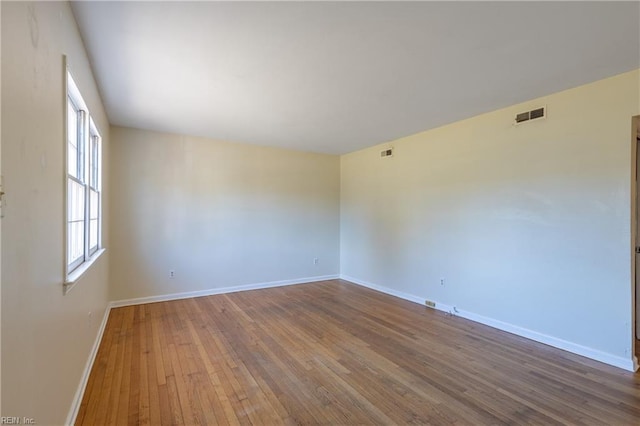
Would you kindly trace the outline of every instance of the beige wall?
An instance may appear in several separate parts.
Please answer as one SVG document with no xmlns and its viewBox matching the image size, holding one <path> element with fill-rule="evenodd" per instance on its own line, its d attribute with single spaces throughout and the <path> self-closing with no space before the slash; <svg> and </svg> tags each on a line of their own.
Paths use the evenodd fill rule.
<svg viewBox="0 0 640 426">
<path fill-rule="evenodd" d="M 199 138 L 114 127 L 111 132 L 112 184 L 112 207 L 111 299 L 117 300 L 162 295 L 289 280 L 296 280 L 339 274 L 339 157 L 203 139 Z M 177 273 L 174 279 L 168 278 L 171 269 Z"/>
<path fill-rule="evenodd" d="M 639 113 L 639 71 L 621 75 L 343 156 L 341 160 L 341 274 L 367 283 L 448 305 L 467 312 L 627 360 L 631 358 L 630 192 L 631 117 Z M 514 114 L 544 105 L 548 107 L 548 119 L 513 126 Z M 380 150 L 389 146 L 395 147 L 393 158 L 381 159 Z"/>
<path fill-rule="evenodd" d="M 108 300 L 108 252 L 100 258 L 67 296 L 63 295 L 64 165 L 63 151 L 65 142 L 63 112 L 65 104 L 63 54 L 68 55 L 69 66 L 103 136 L 105 153 L 104 164 L 108 171 L 108 153 L 109 127 L 79 34 L 68 3 L 54 2 L 50 3 L 2 2 L 2 171 L 7 194 L 2 229 L 2 416 L 30 416 L 40 424 L 63 424 L 68 415 Z M 108 220 L 105 224 L 105 244 L 108 248 Z M 108 188 L 105 187 L 105 203 L 108 199 Z M 94 314 L 89 321 L 88 312 Z"/>
</svg>

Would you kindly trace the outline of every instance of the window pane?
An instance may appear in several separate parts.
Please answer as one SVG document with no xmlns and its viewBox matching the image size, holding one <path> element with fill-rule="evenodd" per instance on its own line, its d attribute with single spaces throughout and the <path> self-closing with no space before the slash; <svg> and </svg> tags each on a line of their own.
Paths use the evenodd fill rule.
<svg viewBox="0 0 640 426">
<path fill-rule="evenodd" d="M 68 171 L 69 175 L 73 176 L 77 178 L 78 176 L 78 153 L 76 147 L 69 144 L 68 151 L 68 165 L 69 169 Z"/>
<path fill-rule="evenodd" d="M 79 259 L 83 258 L 84 254 L 84 221 L 80 222 L 70 222 L 68 225 L 68 254 L 69 264 L 73 263 Z"/>
<path fill-rule="evenodd" d="M 84 220 L 84 208 L 85 198 L 84 185 L 78 183 L 72 179 L 68 179 L 68 213 L 69 211 L 68 218 L 69 222 L 73 221 Z"/>
<path fill-rule="evenodd" d="M 68 100 L 68 110 L 67 114 L 68 118 L 67 128 L 68 150 L 68 173 L 78 179 L 78 114 L 72 103 Z"/>
<path fill-rule="evenodd" d="M 91 140 L 91 151 L 90 162 L 91 160 L 90 169 L 90 184 L 93 189 L 98 189 L 98 177 L 99 155 L 99 137 L 96 135 L 92 135 Z"/>
<path fill-rule="evenodd" d="M 96 247 L 97 249 L 98 241 L 98 219 L 91 219 L 90 222 L 89 241 L 90 239 L 89 245 L 90 251 L 93 251 Z"/>
<path fill-rule="evenodd" d="M 91 188 L 90 193 L 90 219 L 98 219 L 99 213 L 99 193 Z"/>
<path fill-rule="evenodd" d="M 90 192 L 90 213 L 89 220 L 90 218 L 89 229 L 89 244 L 90 252 L 93 252 L 96 247 L 97 249 L 98 241 L 99 220 L 100 202 L 100 193 L 91 189 Z"/>
<path fill-rule="evenodd" d="M 88 140 L 87 142 L 86 131 L 85 129 L 86 125 L 87 115 L 85 111 L 79 110 L 77 115 L 78 117 L 78 135 L 77 158 L 78 169 L 76 177 L 82 182 L 85 183 L 88 178 L 85 173 L 86 167 L 86 160 L 85 153 L 87 148 Z"/>
<path fill-rule="evenodd" d="M 84 210 L 85 200 L 85 193 L 84 186 L 76 182 L 72 179 L 68 179 L 68 243 L 68 264 L 71 264 L 84 256 L 85 214 Z"/>
</svg>

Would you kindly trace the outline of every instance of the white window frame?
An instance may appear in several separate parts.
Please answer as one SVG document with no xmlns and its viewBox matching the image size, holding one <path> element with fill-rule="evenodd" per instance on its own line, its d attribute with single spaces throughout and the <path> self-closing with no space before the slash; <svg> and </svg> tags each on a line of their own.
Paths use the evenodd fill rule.
<svg viewBox="0 0 640 426">
<path fill-rule="evenodd" d="M 90 158 L 87 167 L 88 171 L 87 186 L 88 196 L 87 207 L 88 213 L 86 216 L 87 220 L 86 233 L 86 244 L 89 257 L 93 256 L 102 246 L 101 242 L 102 226 L 102 160 L 101 152 L 102 144 L 102 139 L 93 119 L 89 118 L 89 133 L 87 154 Z M 90 230 L 92 217 L 91 214 L 91 192 L 93 191 L 97 193 L 96 207 L 97 211 L 97 232 L 95 245 L 91 245 L 91 235 Z M 94 164 L 96 168 L 96 177 L 92 176 Z"/>
<path fill-rule="evenodd" d="M 64 140 L 64 174 L 65 178 L 64 227 L 64 264 L 65 278 L 64 287 L 65 293 L 69 290 L 104 251 L 102 244 L 102 154 L 102 141 L 99 130 L 92 118 L 90 113 L 70 72 L 66 71 L 66 88 L 64 122 L 65 135 Z M 76 259 L 71 259 L 70 222 L 71 213 L 69 188 L 71 184 L 81 185 L 83 194 L 83 242 L 82 253 Z M 78 167 L 79 176 L 70 173 L 69 144 L 69 132 L 74 130 L 69 128 L 69 102 L 74 110 L 78 111 L 77 138 L 77 145 L 76 149 L 80 152 L 77 159 L 82 165 Z M 94 242 L 91 238 L 91 225 L 92 213 L 97 216 L 97 233 Z M 97 206 L 92 212 L 92 193 L 96 199 Z M 97 171 L 92 168 L 95 164 Z"/>
</svg>

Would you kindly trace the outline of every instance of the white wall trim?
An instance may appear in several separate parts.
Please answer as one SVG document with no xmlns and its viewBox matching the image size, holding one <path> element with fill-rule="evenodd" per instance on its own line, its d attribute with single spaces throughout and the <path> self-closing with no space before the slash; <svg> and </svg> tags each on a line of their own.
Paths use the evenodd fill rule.
<svg viewBox="0 0 640 426">
<path fill-rule="evenodd" d="M 99 327 L 97 335 L 86 363 L 80 382 L 73 399 L 71 408 L 67 417 L 65 424 L 68 425 L 74 425 L 79 411 L 93 365 L 104 333 L 111 309 L 111 305 L 109 302 L 105 310 L 102 321 Z"/>
<path fill-rule="evenodd" d="M 406 293 L 402 292 L 386 287 L 381 286 L 374 284 L 345 275 L 341 275 L 340 279 L 365 287 L 382 292 L 383 293 L 398 297 L 405 300 L 424 305 L 426 299 Z"/>
<path fill-rule="evenodd" d="M 601 362 L 633 372 L 638 369 L 638 361 L 634 355 L 628 359 L 551 336 L 518 326 L 471 312 L 460 310 L 453 306 L 434 301 L 436 309 L 479 323 L 557 348 Z M 341 279 L 351 282 L 355 284 L 426 306 L 425 303 L 426 298 L 420 297 L 402 292 L 386 287 L 374 284 L 345 275 L 341 275 Z"/>
<path fill-rule="evenodd" d="M 120 307 L 159 302 L 206 296 L 212 295 L 267 288 L 308 283 L 334 279 L 338 279 L 340 275 L 327 275 L 320 276 L 278 281 L 251 284 L 229 287 L 207 289 L 205 290 L 185 292 L 162 295 L 137 298 L 121 300 L 111 302 L 111 307 Z"/>
</svg>

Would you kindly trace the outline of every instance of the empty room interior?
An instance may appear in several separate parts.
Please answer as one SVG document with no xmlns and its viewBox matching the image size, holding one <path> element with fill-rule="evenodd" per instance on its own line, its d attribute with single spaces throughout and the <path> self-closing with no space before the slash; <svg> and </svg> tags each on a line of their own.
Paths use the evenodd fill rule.
<svg viewBox="0 0 640 426">
<path fill-rule="evenodd" d="M 590 424 L 636 425 L 640 423 L 639 325 L 640 293 L 637 282 L 640 137 L 640 2 L 624 2 L 201 2 L 1 1 L 0 270 L 1 297 L 0 420 L 2 424 L 76 425 L 169 424 Z"/>
</svg>

